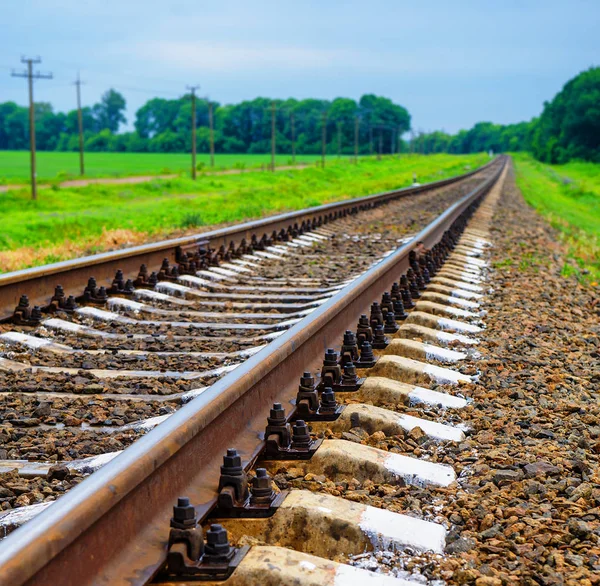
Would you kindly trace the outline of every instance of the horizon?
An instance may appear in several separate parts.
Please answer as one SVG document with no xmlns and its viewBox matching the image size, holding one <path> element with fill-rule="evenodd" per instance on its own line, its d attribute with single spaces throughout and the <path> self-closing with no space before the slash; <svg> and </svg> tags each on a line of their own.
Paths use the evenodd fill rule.
<svg viewBox="0 0 600 586">
<path fill-rule="evenodd" d="M 600 15 L 600 5 L 584 0 L 569 4 L 568 11 L 560 0 L 545 3 L 543 12 L 532 4 L 524 8 L 515 1 L 483 7 L 472 0 L 464 0 L 450 7 L 439 0 L 432 0 L 425 6 L 401 6 L 380 0 L 366 8 L 353 1 L 341 8 L 312 1 L 300 6 L 265 1 L 249 6 L 238 1 L 222 6 L 202 6 L 181 0 L 162 10 L 141 15 L 145 4 L 135 0 L 124 6 L 112 0 L 81 5 L 71 0 L 63 0 L 51 7 L 38 0 L 26 0 L 13 10 L 11 27 L 4 36 L 5 54 L 0 64 L 0 100 L 27 105 L 26 80 L 10 77 L 11 70 L 21 71 L 20 55 L 40 56 L 43 62 L 35 69 L 52 72 L 55 78 L 35 83 L 35 102 L 50 102 L 56 112 L 76 109 L 74 80 L 80 70 L 83 106 L 98 102 L 102 93 L 112 87 L 124 95 L 127 102 L 127 122 L 119 131 L 132 130 L 136 110 L 153 97 L 176 98 L 186 94 L 186 85 L 200 84 L 199 94 L 227 105 L 261 96 L 277 99 L 359 97 L 366 92 L 384 96 L 408 109 L 415 132 L 441 130 L 453 134 L 482 121 L 505 124 L 527 121 L 541 113 L 544 101 L 550 100 L 570 78 L 600 62 L 600 43 L 594 29 Z M 31 38 L 31 30 L 36 30 L 36 46 L 24 46 L 22 38 Z M 61 30 L 60 40 L 44 31 Z M 84 38 L 77 32 L 85 25 Z"/>
</svg>

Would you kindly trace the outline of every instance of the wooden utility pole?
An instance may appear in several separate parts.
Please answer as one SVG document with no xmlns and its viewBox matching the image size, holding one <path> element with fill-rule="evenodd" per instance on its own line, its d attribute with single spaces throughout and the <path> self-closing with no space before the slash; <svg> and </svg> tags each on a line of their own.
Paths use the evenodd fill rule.
<svg viewBox="0 0 600 586">
<path fill-rule="evenodd" d="M 275 173 L 275 165 L 276 143 L 276 105 L 274 101 L 272 101 L 271 106 L 271 171 Z"/>
<path fill-rule="evenodd" d="M 213 110 L 213 105 L 209 99 L 208 104 L 209 130 L 210 146 L 210 166 L 214 167 L 215 152 L 214 143 L 214 133 Z"/>
<path fill-rule="evenodd" d="M 326 137 L 327 116 L 327 112 L 323 112 L 322 117 L 322 168 L 325 169 L 326 147 L 326 141 L 327 135 Z"/>
<path fill-rule="evenodd" d="M 31 177 L 32 199 L 37 200 L 36 169 L 36 155 L 35 132 L 35 117 L 33 91 L 33 79 L 53 79 L 52 73 L 42 74 L 38 72 L 33 73 L 33 65 L 41 63 L 41 57 L 31 58 L 22 57 L 21 62 L 28 65 L 27 71 L 19 73 L 12 71 L 11 74 L 14 77 L 28 78 L 29 100 L 30 159 L 31 161 Z"/>
<path fill-rule="evenodd" d="M 358 164 L 359 140 L 359 125 L 360 121 L 358 117 L 359 116 L 355 117 L 354 132 L 354 154 L 355 164 Z"/>
<path fill-rule="evenodd" d="M 194 181 L 197 175 L 196 162 L 196 151 L 197 147 L 196 142 L 196 96 L 195 92 L 201 86 L 187 86 L 187 89 L 191 91 L 191 95 L 192 111 L 191 115 L 192 135 L 192 171 L 191 176 Z"/>
<path fill-rule="evenodd" d="M 292 164 L 295 165 L 296 161 L 295 137 L 295 119 L 294 114 L 292 111 L 290 114 L 291 136 L 292 159 Z"/>
<path fill-rule="evenodd" d="M 81 104 L 81 98 L 80 87 L 82 84 L 78 71 L 77 80 L 73 83 L 76 87 L 77 99 L 77 107 L 78 129 L 79 139 L 80 171 L 80 175 L 84 175 L 85 171 L 84 162 L 84 146 L 83 123 Z"/>
</svg>

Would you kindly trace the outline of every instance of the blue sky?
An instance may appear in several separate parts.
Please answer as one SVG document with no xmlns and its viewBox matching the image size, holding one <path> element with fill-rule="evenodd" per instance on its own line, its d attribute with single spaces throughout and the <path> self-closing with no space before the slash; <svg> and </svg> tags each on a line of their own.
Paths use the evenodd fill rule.
<svg viewBox="0 0 600 586">
<path fill-rule="evenodd" d="M 201 84 L 200 94 L 225 103 L 262 96 L 281 98 L 320 97 L 330 99 L 340 96 L 357 98 L 364 93 L 382 94 L 407 107 L 413 118 L 413 129 L 457 131 L 484 119 L 507 124 L 528 119 L 540 113 L 544 100 L 551 99 L 567 80 L 583 69 L 600 63 L 600 3 L 596 0 L 503 0 L 499 3 L 488 0 L 430 0 L 296 1 L 108 0 L 0 0 L 0 9 L 5 22 L 0 40 L 0 101 L 12 100 L 25 105 L 27 98 L 26 80 L 10 77 L 11 68 L 20 68 L 20 55 L 41 55 L 40 71 L 52 71 L 55 79 L 35 83 L 36 101 L 50 101 L 56 109 L 67 110 L 75 107 L 75 90 L 72 83 L 79 69 L 86 84 L 82 89 L 84 105 L 94 103 L 105 89 L 114 87 L 126 95 L 130 127 L 136 109 L 152 96 L 175 97 L 184 92 L 186 84 Z"/>
</svg>

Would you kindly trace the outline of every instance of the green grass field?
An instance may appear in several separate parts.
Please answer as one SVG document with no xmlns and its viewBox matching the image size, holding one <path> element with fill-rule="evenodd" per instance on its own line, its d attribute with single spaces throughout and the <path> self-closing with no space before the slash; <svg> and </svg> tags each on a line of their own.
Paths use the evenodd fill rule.
<svg viewBox="0 0 600 586">
<path fill-rule="evenodd" d="M 515 164 L 517 183 L 523 194 L 526 201 L 542 214 L 559 232 L 568 249 L 568 255 L 572 262 L 565 265 L 564 274 L 575 273 L 579 276 L 596 283 L 600 280 L 600 164 L 580 162 L 573 162 L 563 165 L 545 165 L 524 154 L 515 154 L 513 157 Z"/>
<path fill-rule="evenodd" d="M 42 152 L 37 152 L 37 174 L 39 182 L 52 182 L 83 178 L 116 177 L 147 175 L 190 173 L 191 155 L 184 153 L 111 153 L 91 152 L 85 154 L 85 177 L 79 176 L 79 154 L 75 152 Z M 0 184 L 16 184 L 30 182 L 30 166 L 29 151 L 0 151 Z M 270 164 L 270 154 L 247 155 L 243 154 L 216 154 L 214 170 L 237 168 L 251 169 Z M 296 164 L 311 163 L 321 158 L 317 155 L 297 155 Z M 210 156 L 202 153 L 197 155 L 197 163 L 202 163 L 204 171 L 210 171 Z M 291 164 L 292 160 L 290 155 L 278 155 L 275 160 L 278 166 Z"/>
<path fill-rule="evenodd" d="M 195 182 L 188 178 L 158 179 L 135 185 L 91 185 L 80 188 L 53 188 L 40 191 L 38 201 L 32 201 L 27 187 L 0 195 L 0 211 L 3 221 L 0 237 L 0 269 L 6 271 L 51 262 L 130 244 L 135 244 L 197 228 L 244 220 L 411 185 L 414 171 L 421 183 L 463 173 L 469 168 L 482 165 L 489 160 L 486 154 L 458 156 L 453 155 L 405 156 L 401 158 L 363 159 L 356 166 L 347 160 L 331 161 L 325 169 L 314 167 L 298 170 L 216 176 L 202 175 Z"/>
</svg>

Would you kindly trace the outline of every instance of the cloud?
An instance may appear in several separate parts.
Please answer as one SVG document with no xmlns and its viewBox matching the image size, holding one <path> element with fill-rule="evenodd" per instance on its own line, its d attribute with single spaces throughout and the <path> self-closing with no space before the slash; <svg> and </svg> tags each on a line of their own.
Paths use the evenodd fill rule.
<svg viewBox="0 0 600 586">
<path fill-rule="evenodd" d="M 305 47 L 262 45 L 258 46 L 242 46 L 235 43 L 212 43 L 200 41 L 175 41 L 165 40 L 151 43 L 137 43 L 130 49 L 138 57 L 167 65 L 176 69 L 187 70 L 195 68 L 205 71 L 226 72 L 246 71 L 250 69 L 263 71 L 267 68 L 284 69 L 322 69 L 349 64 L 349 56 L 347 51 L 335 49 L 324 49 Z"/>
<path fill-rule="evenodd" d="M 406 76 L 416 79 L 442 78 L 469 79 L 473 76 L 496 77 L 503 75 L 536 74 L 550 73 L 561 67 L 568 67 L 574 58 L 572 53 L 545 47 L 504 47 L 502 51 L 493 46 L 480 47 L 475 51 L 459 44 L 444 47 L 433 44 L 414 48 L 401 43 L 382 52 L 370 46 L 359 49 L 351 47 L 320 47 L 313 43 L 300 46 L 285 43 L 243 44 L 238 41 L 207 41 L 162 39 L 151 42 L 134 41 L 124 46 L 120 44 L 113 45 L 113 57 L 120 58 L 124 55 L 142 60 L 158 68 L 167 67 L 172 71 L 185 72 L 192 70 L 223 75 L 246 75 L 251 72 L 270 75 L 275 71 L 313 74 L 315 78 L 334 70 L 347 76 Z"/>
</svg>

